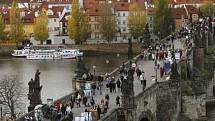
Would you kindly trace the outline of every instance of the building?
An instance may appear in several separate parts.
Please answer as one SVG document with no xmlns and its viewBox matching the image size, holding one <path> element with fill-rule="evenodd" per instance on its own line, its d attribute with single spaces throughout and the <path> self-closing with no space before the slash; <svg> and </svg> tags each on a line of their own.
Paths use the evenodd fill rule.
<svg viewBox="0 0 215 121">
<path fill-rule="evenodd" d="M 44 11 L 45 11 L 48 17 L 48 22 L 49 38 L 43 43 L 46 44 L 72 44 L 72 43 L 71 39 L 67 36 L 62 36 L 62 28 L 61 19 L 64 19 L 60 17 L 64 14 L 65 11 L 64 11 L 67 6 L 49 6 L 49 3 L 47 2 L 43 2 L 40 6 L 40 7 L 35 10 L 35 16 L 38 16 L 39 12 Z M 32 43 L 36 45 L 41 43 L 33 39 L 35 38 L 33 37 L 32 36 L 31 41 Z"/>
<path fill-rule="evenodd" d="M 195 7 L 192 5 L 185 5 L 186 12 L 189 19 L 193 22 L 198 20 L 199 19 L 198 12 L 199 14 L 199 10 Z"/>
<path fill-rule="evenodd" d="M 89 41 L 96 40 L 98 40 L 102 38 L 101 34 L 100 33 L 100 21 L 99 23 L 100 17 L 99 8 L 98 6 L 94 6 L 94 7 L 87 8 L 89 9 L 86 11 L 88 16 L 89 28 L 91 33 L 90 36 Z"/>
<path fill-rule="evenodd" d="M 146 9 L 147 18 L 147 22 L 149 30 L 152 35 L 153 32 L 153 26 L 154 16 L 153 18 L 154 14 L 154 8 L 150 7 Z"/>
<path fill-rule="evenodd" d="M 175 25 L 175 29 L 176 31 L 180 29 L 180 28 L 186 26 L 189 21 L 188 16 L 186 12 L 186 9 L 184 8 L 172 8 L 171 11 L 172 16 L 174 20 Z"/>
<path fill-rule="evenodd" d="M 129 34 L 128 22 L 129 10 L 129 3 L 127 2 L 119 2 L 115 4 L 114 7 L 116 18 L 117 24 L 117 28 L 118 32 L 117 39 L 121 40 L 121 41 L 127 38 Z"/>
</svg>

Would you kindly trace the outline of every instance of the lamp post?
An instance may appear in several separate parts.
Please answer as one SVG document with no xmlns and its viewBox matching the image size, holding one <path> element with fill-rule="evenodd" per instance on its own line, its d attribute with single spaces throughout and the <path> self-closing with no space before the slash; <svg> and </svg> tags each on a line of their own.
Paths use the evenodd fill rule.
<svg viewBox="0 0 215 121">
<path fill-rule="evenodd" d="M 75 72 L 73 79 L 73 87 L 75 92 L 76 90 L 76 83 L 77 79 L 76 81 L 77 77 L 76 79 L 77 75 Z"/>
<path fill-rule="evenodd" d="M 154 66 L 155 72 L 155 83 L 157 83 L 157 68 L 158 70 L 157 65 L 157 58 L 155 61 L 155 68 Z"/>
<path fill-rule="evenodd" d="M 93 65 L 93 71 L 95 77 L 95 73 L 96 67 L 97 66 Z"/>
<path fill-rule="evenodd" d="M 2 106 L 3 103 L 0 99 L 0 106 L 1 104 L 0 111 L 1 115 L 0 113 L 1 116 L 1 121 L 3 120 L 3 114 L 2 116 L 3 111 Z"/>
<path fill-rule="evenodd" d="M 160 30 L 158 33 L 159 41 L 160 39 Z"/>
</svg>

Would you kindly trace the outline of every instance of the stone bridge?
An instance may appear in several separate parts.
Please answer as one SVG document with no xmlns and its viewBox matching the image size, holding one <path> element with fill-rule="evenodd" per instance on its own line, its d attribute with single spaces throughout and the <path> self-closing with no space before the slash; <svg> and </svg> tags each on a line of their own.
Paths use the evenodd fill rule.
<svg viewBox="0 0 215 121">
<path fill-rule="evenodd" d="M 180 110 L 180 96 L 179 85 L 178 81 L 170 80 L 168 81 L 162 82 L 158 82 L 154 84 L 148 88 L 143 92 L 136 96 L 135 97 L 135 107 L 136 107 L 133 112 L 134 117 L 133 121 L 172 121 L 176 120 L 179 114 Z M 123 108 L 117 108 L 112 111 L 105 117 L 100 120 L 102 121 L 122 121 L 123 117 Z"/>
</svg>

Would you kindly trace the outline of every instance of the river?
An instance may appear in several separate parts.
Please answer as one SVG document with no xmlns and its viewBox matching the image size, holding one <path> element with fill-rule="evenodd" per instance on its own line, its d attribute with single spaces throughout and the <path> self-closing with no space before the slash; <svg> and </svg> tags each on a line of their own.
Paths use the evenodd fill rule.
<svg viewBox="0 0 215 121">
<path fill-rule="evenodd" d="M 14 58 L 6 56 L 0 56 L 0 78 L 1 80 L 4 75 L 17 75 L 18 79 L 20 79 L 23 83 L 23 89 L 25 89 L 26 95 L 25 97 L 27 101 L 28 83 L 32 77 L 34 79 L 34 75 L 37 69 L 39 69 L 41 73 L 40 78 L 42 87 L 41 95 L 43 103 L 47 103 L 47 98 L 56 99 L 66 95 L 72 92 L 72 80 L 76 66 L 76 60 L 43 60 L 27 60 L 23 58 Z M 93 65 L 97 66 L 96 67 L 95 71 L 96 75 L 100 74 L 104 74 L 108 72 L 110 72 L 117 67 L 124 61 L 127 59 L 126 55 L 108 54 L 102 54 L 104 55 L 90 56 L 86 56 L 84 57 L 84 61 L 86 65 L 90 70 L 93 74 Z M 29 102 L 25 102 L 26 106 L 24 107 L 28 106 Z M 106 63 L 108 59 L 109 63 Z"/>
</svg>

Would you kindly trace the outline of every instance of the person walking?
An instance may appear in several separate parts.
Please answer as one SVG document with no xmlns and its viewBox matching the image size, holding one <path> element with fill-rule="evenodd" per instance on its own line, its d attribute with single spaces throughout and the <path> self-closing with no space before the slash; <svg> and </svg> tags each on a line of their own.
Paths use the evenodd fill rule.
<svg viewBox="0 0 215 121">
<path fill-rule="evenodd" d="M 119 79 L 118 79 L 116 83 L 118 92 L 121 90 L 121 83 Z"/>
<path fill-rule="evenodd" d="M 87 101 L 87 97 L 85 95 L 83 98 L 83 104 L 86 108 L 87 104 L 86 106 Z"/>
<path fill-rule="evenodd" d="M 116 105 L 119 106 L 120 106 L 120 97 L 118 95 L 116 98 Z"/>
<path fill-rule="evenodd" d="M 101 109 L 98 104 L 97 110 L 98 116 L 98 121 L 100 118 L 101 113 Z"/>
<path fill-rule="evenodd" d="M 136 70 L 136 74 L 138 78 L 139 79 L 140 79 L 141 71 L 138 67 Z"/>
<path fill-rule="evenodd" d="M 116 83 L 114 81 L 112 84 L 113 92 L 116 93 Z"/>
<path fill-rule="evenodd" d="M 81 96 L 82 95 L 78 94 L 77 101 L 77 106 L 80 107 L 82 106 L 80 104 L 81 100 Z"/>
<path fill-rule="evenodd" d="M 95 105 L 95 101 L 93 97 L 90 99 L 90 103 L 92 107 L 93 106 Z"/>
<path fill-rule="evenodd" d="M 144 72 L 142 72 L 140 76 L 140 80 L 141 84 L 143 84 L 144 76 Z"/>
<path fill-rule="evenodd" d="M 64 117 L 66 113 L 66 108 L 63 103 L 61 106 L 61 109 L 62 117 Z"/>
<path fill-rule="evenodd" d="M 109 101 L 109 95 L 107 93 L 105 96 L 105 99 Z"/>
<path fill-rule="evenodd" d="M 72 111 L 71 107 L 69 106 L 71 105 L 67 105 L 66 108 L 66 114 L 69 115 Z"/>
</svg>

